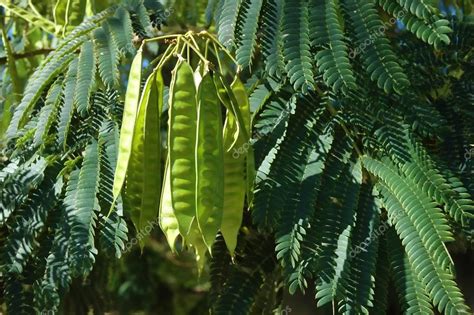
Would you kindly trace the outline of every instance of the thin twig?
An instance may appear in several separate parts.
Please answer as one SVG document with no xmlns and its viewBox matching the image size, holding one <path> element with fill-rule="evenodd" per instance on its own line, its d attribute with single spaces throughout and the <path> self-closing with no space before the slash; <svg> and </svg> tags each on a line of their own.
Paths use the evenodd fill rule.
<svg viewBox="0 0 474 315">
<path fill-rule="evenodd" d="M 54 51 L 54 49 L 46 48 L 42 48 L 44 49 L 40 49 L 23 53 L 15 54 L 13 54 L 14 59 L 16 60 L 24 58 L 28 58 L 39 55 L 51 53 L 49 52 Z M 6 56 L 4 57 L 0 57 L 0 64 L 4 64 L 7 62 L 7 58 Z"/>
</svg>

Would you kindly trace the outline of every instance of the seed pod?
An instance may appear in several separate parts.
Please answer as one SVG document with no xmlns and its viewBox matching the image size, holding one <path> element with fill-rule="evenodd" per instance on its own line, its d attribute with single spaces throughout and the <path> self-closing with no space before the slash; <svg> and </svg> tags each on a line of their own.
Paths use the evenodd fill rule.
<svg viewBox="0 0 474 315">
<path fill-rule="evenodd" d="M 195 252 L 196 260 L 198 268 L 199 276 L 203 269 L 207 259 L 206 254 L 208 248 L 204 242 L 201 232 L 195 219 L 191 226 L 190 231 L 187 238 L 188 242 Z"/>
<path fill-rule="evenodd" d="M 145 123 L 148 103 L 149 103 L 151 89 L 154 82 L 154 75 L 151 75 L 146 82 L 141 97 L 137 116 L 134 128 L 132 143 L 132 148 L 128 168 L 127 183 L 125 193 L 125 201 L 131 211 L 131 217 L 137 231 L 141 232 L 140 219 L 142 211 L 142 200 L 144 188 L 144 178 L 145 174 L 144 165 L 144 158 L 145 152 L 144 148 L 145 138 Z"/>
<path fill-rule="evenodd" d="M 224 202 L 224 167 L 221 106 L 218 100 L 217 93 L 211 74 L 209 72 L 202 77 L 198 92 L 198 118 L 196 152 L 196 178 L 197 182 L 196 189 L 196 212 L 198 225 L 201 231 L 205 243 L 210 251 L 215 238 L 220 226 Z"/>
<path fill-rule="evenodd" d="M 218 75 L 216 75 L 214 79 L 215 84 L 217 89 L 219 98 L 223 105 L 227 108 L 228 112 L 233 115 L 236 120 L 237 125 L 233 137 L 234 141 L 233 142 L 228 149 L 229 150 L 233 149 L 241 136 L 243 137 L 244 141 L 247 141 L 249 137 L 239 106 L 231 87 L 224 82 L 223 78 Z"/>
<path fill-rule="evenodd" d="M 224 126 L 224 208 L 221 225 L 221 232 L 231 255 L 233 255 L 237 244 L 237 237 L 242 221 L 246 189 L 245 176 L 245 169 L 246 153 L 248 142 L 244 141 L 243 136 L 238 138 L 235 147 L 229 150 L 233 146 L 234 136 L 238 129 L 236 121 L 233 114 L 227 112 L 226 119 Z"/>
<path fill-rule="evenodd" d="M 237 76 L 231 85 L 231 88 L 236 101 L 245 127 L 246 133 L 249 136 L 248 141 L 250 141 L 251 129 L 251 120 L 249 99 L 244 85 Z M 255 175 L 255 167 L 253 147 L 247 142 L 246 147 L 246 187 L 247 202 L 250 204 L 253 197 L 253 187 Z"/>
<path fill-rule="evenodd" d="M 168 162 L 165 167 L 164 177 L 164 181 L 161 196 L 161 202 L 159 216 L 159 224 L 161 229 L 164 233 L 167 239 L 169 245 L 172 251 L 175 252 L 175 241 L 179 234 L 178 223 L 177 219 L 175 215 L 172 207 L 171 194 L 171 187 L 169 166 Z"/>
<path fill-rule="evenodd" d="M 160 68 L 155 73 L 151 89 L 146 113 L 145 128 L 144 157 L 144 186 L 142 202 L 142 214 L 140 218 L 140 226 L 145 227 L 154 224 L 157 217 L 159 206 L 159 195 L 158 193 L 161 189 L 161 132 L 160 128 L 161 114 L 163 106 L 163 101 L 164 85 Z"/>
<path fill-rule="evenodd" d="M 127 180 L 126 198 L 131 210 L 131 216 L 136 229 L 144 235 L 149 234 L 153 227 L 158 214 L 159 202 L 159 194 L 157 194 L 161 187 L 161 162 L 160 115 L 162 107 L 163 87 L 160 71 L 153 73 L 147 80 L 140 102 L 134 133 Z M 143 246 L 144 238 L 140 238 L 140 245 Z"/>
<path fill-rule="evenodd" d="M 170 168 L 170 173 L 172 204 L 175 215 L 177 219 L 180 233 L 186 238 L 188 234 L 196 212 L 196 199 L 195 195 L 196 185 L 195 150 L 196 139 L 197 117 L 196 90 L 194 82 L 193 72 L 191 67 L 186 61 L 179 61 L 174 71 L 170 88 L 169 109 L 168 157 Z"/>
<path fill-rule="evenodd" d="M 130 71 L 129 78 L 125 100 L 124 111 L 122 122 L 121 133 L 119 144 L 119 149 L 116 169 L 114 179 L 113 192 L 114 200 L 111 207 L 110 213 L 113 209 L 116 201 L 119 195 L 125 180 L 126 175 L 131 152 L 133 137 L 134 127 L 136 119 L 140 95 L 140 89 L 142 58 L 142 50 L 140 49 L 137 53 L 132 63 Z"/>
</svg>

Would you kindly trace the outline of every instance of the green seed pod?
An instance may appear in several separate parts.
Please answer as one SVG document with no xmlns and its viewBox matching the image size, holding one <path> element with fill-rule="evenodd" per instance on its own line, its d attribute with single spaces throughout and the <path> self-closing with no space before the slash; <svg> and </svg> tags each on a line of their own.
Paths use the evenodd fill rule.
<svg viewBox="0 0 474 315">
<path fill-rule="evenodd" d="M 164 233 L 167 239 L 169 245 L 172 251 L 176 253 L 175 245 L 175 241 L 179 234 L 178 222 L 173 210 L 171 196 L 171 187 L 169 165 L 167 162 L 165 169 L 164 176 L 164 180 L 161 197 L 161 202 L 159 216 L 159 224 L 161 229 Z"/>
<path fill-rule="evenodd" d="M 121 132 L 119 144 L 119 149 L 116 169 L 114 179 L 113 192 L 114 200 L 111 208 L 109 212 L 113 210 L 116 201 L 124 183 L 127 172 L 132 146 L 134 129 L 140 96 L 140 88 L 142 60 L 142 50 L 140 49 L 137 53 L 132 63 L 130 71 L 129 78 L 125 100 L 124 111 L 122 122 Z"/>
<path fill-rule="evenodd" d="M 170 88 L 169 111 L 168 157 L 170 168 L 170 173 L 172 204 L 173 209 L 178 222 L 180 233 L 186 238 L 188 234 L 196 212 L 196 199 L 195 195 L 196 183 L 195 151 L 197 123 L 197 109 L 196 90 L 194 82 L 193 71 L 191 67 L 187 62 L 179 61 L 174 71 Z"/>
<path fill-rule="evenodd" d="M 237 238 L 242 221 L 246 189 L 245 176 L 246 146 L 247 142 L 240 136 L 234 148 L 229 150 L 233 146 L 234 136 L 238 129 L 236 121 L 234 117 L 231 113 L 227 112 L 224 128 L 224 208 L 221 225 L 221 232 L 231 255 L 233 255 L 237 244 Z"/>
<path fill-rule="evenodd" d="M 222 123 L 222 117 L 221 106 L 218 99 L 216 89 L 211 75 L 208 71 L 204 76 L 199 86 L 198 95 L 198 118 L 196 152 L 196 173 L 197 177 L 196 194 L 196 209 L 197 221 L 205 242 L 210 252 L 210 250 L 220 226 L 224 202 L 224 173 Z"/>
</svg>

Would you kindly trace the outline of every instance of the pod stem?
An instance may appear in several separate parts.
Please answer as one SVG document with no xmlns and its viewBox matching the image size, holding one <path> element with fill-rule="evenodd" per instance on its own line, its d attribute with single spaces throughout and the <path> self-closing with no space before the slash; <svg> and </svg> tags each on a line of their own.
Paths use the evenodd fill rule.
<svg viewBox="0 0 474 315">
<path fill-rule="evenodd" d="M 202 31 L 196 35 L 201 36 L 202 36 L 206 37 L 210 39 L 215 43 L 221 48 L 220 50 L 224 51 L 224 52 L 238 67 L 237 73 L 241 72 L 240 71 L 240 67 L 239 64 L 236 59 L 232 56 L 222 43 L 220 43 L 214 35 L 209 33 L 206 31 Z"/>
</svg>

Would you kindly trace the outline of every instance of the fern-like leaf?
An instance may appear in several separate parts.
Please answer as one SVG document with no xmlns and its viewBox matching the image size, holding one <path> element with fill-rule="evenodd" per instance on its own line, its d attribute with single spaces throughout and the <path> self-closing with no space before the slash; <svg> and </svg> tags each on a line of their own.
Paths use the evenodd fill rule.
<svg viewBox="0 0 474 315">
<path fill-rule="evenodd" d="M 263 0 L 243 0 L 241 7 L 241 12 L 242 18 L 239 22 L 242 24 L 239 27 L 240 34 L 239 43 L 237 47 L 236 54 L 236 58 L 239 64 L 245 68 L 249 67 L 251 66 L 253 57 L 256 49 L 257 31 L 260 13 L 261 7 L 262 9 Z"/>
<path fill-rule="evenodd" d="M 441 248 L 435 249 L 432 244 L 439 242 L 435 231 L 433 231 L 444 224 L 443 220 L 439 218 L 433 223 L 426 223 L 420 222 L 427 217 L 432 219 L 432 215 L 426 215 L 420 220 L 420 215 L 417 216 L 418 220 L 414 220 L 410 213 L 410 209 L 404 209 L 408 203 L 406 199 L 400 199 L 401 193 L 399 189 L 393 191 L 394 186 L 387 187 L 383 184 L 379 184 L 379 189 L 384 199 L 384 206 L 388 211 L 390 219 L 394 224 L 396 230 L 404 245 L 410 266 L 416 276 L 423 285 L 426 291 L 440 312 L 451 313 L 455 311 L 465 312 L 469 312 L 469 308 L 465 304 L 463 296 L 456 284 L 454 280 L 454 276 L 450 270 L 450 265 L 451 261 L 443 243 L 434 246 L 441 246 Z M 424 231 L 418 232 L 420 224 L 424 227 Z M 409 196 L 405 190 L 405 198 Z M 364 165 L 367 165 L 367 160 L 365 159 Z M 428 235 L 431 239 L 427 240 Z M 419 290 L 411 288 L 411 290 Z"/>
<path fill-rule="evenodd" d="M 78 61 L 77 79 L 76 86 L 74 93 L 74 105 L 80 115 L 84 117 L 86 113 L 90 110 L 90 106 L 91 104 L 89 99 L 94 84 L 95 78 L 95 70 L 96 68 L 92 42 L 88 41 L 82 45 L 81 50 Z"/>
<path fill-rule="evenodd" d="M 265 69 L 270 76 L 274 76 L 280 79 L 285 70 L 284 60 L 282 53 L 282 35 L 280 26 L 282 17 L 282 13 L 283 1 L 273 0 L 266 0 L 263 5 L 261 17 L 262 33 L 262 52 L 265 64 Z"/>
<path fill-rule="evenodd" d="M 111 87 L 115 86 L 118 82 L 118 49 L 109 32 L 107 27 L 104 23 L 103 28 L 98 29 L 94 31 L 94 44 L 95 54 L 97 57 L 97 61 L 99 73 L 102 80 L 106 86 Z"/>
<path fill-rule="evenodd" d="M 45 141 L 53 123 L 57 118 L 61 101 L 62 82 L 58 79 L 51 87 L 46 98 L 45 106 L 41 109 L 36 127 L 33 143 L 33 146 L 37 147 L 43 142 Z"/>
<path fill-rule="evenodd" d="M 229 48 L 235 45 L 235 36 L 237 24 L 238 15 L 240 7 L 242 0 L 223 0 L 222 9 L 221 7 L 218 22 L 218 35 L 219 41 Z"/>
<path fill-rule="evenodd" d="M 78 60 L 76 59 L 71 62 L 65 78 L 63 92 L 63 102 L 59 117 L 58 127 L 57 142 L 58 146 L 65 148 L 71 122 L 75 110 L 74 103 L 74 95 L 76 88 L 77 78 Z"/>
<path fill-rule="evenodd" d="M 317 305 L 321 306 L 337 298 L 341 297 L 347 282 L 346 275 L 350 262 L 347 258 L 350 254 L 350 239 L 355 223 L 355 212 L 358 202 L 360 186 L 362 179 L 362 172 L 360 162 L 351 161 L 353 146 L 352 140 L 343 137 L 332 146 L 326 167 L 328 171 L 323 178 L 322 184 L 325 188 L 318 198 L 317 205 L 324 209 L 332 210 L 316 214 L 317 218 L 315 226 L 320 231 L 316 234 L 317 242 L 321 244 L 318 250 L 318 273 L 316 279 L 316 293 Z M 336 170 L 331 166 L 332 162 L 340 165 L 340 170 Z"/>
<path fill-rule="evenodd" d="M 401 307 L 405 314 L 412 314 L 416 313 L 425 314 L 434 314 L 429 297 L 423 285 L 420 281 L 418 277 L 414 272 L 410 264 L 400 241 L 396 233 L 392 227 L 387 234 L 387 238 L 390 267 L 392 273 L 396 291 L 397 291 Z"/>
<path fill-rule="evenodd" d="M 342 26 L 340 20 L 340 14 L 337 2 L 328 0 L 317 2 L 311 2 L 310 7 L 311 18 L 310 29 L 311 38 L 313 46 L 323 48 L 316 55 L 317 66 L 319 70 L 323 75 L 324 82 L 336 92 L 340 90 L 346 94 L 351 90 L 356 89 L 356 83 L 349 57 L 348 49 Z"/>
<path fill-rule="evenodd" d="M 396 17 L 400 18 L 408 30 L 420 39 L 438 49 L 443 45 L 450 45 L 450 39 L 448 34 L 452 32 L 451 28 L 449 26 L 449 21 L 445 19 L 437 18 L 436 15 L 428 15 L 428 17 L 420 17 L 407 11 L 394 0 L 378 0 L 379 5 L 387 12 Z"/>
<path fill-rule="evenodd" d="M 283 9 L 282 27 L 283 47 L 283 53 L 286 64 L 286 68 L 290 82 L 294 86 L 295 90 L 299 90 L 306 92 L 314 89 L 314 78 L 313 67 L 311 58 L 309 32 L 309 12 L 307 0 L 288 0 L 284 2 Z"/>
<path fill-rule="evenodd" d="M 366 70 L 370 76 L 372 81 L 376 82 L 378 87 L 382 89 L 387 93 L 394 91 L 402 95 L 404 91 L 409 85 L 409 80 L 398 62 L 398 58 L 393 51 L 385 34 L 379 30 L 386 29 L 377 13 L 374 3 L 371 1 L 362 3 L 355 0 L 344 0 L 347 15 L 351 18 L 357 40 L 356 41 L 356 51 L 352 54 L 356 55 L 360 54 Z M 367 39 L 371 39 L 369 43 L 365 43 Z"/>
<path fill-rule="evenodd" d="M 379 210 L 372 194 L 372 186 L 363 183 L 360 190 L 359 203 L 356 212 L 356 223 L 352 232 L 351 239 L 351 249 L 349 252 L 349 262 L 350 266 L 345 276 L 344 290 L 344 297 L 339 304 L 339 312 L 349 314 L 355 313 L 360 314 L 369 314 L 369 310 L 374 302 L 374 295 L 377 254 L 379 239 L 383 225 L 380 225 Z"/>
<path fill-rule="evenodd" d="M 101 217 L 99 220 L 99 225 L 101 225 L 99 236 L 99 240 L 103 247 L 105 251 L 111 255 L 115 256 L 116 258 L 120 258 L 125 249 L 129 250 L 129 248 L 126 248 L 126 243 L 128 239 L 127 235 L 128 231 L 127 226 L 125 220 L 121 217 L 114 211 L 109 217 Z"/>
<path fill-rule="evenodd" d="M 94 231 L 97 217 L 98 203 L 96 196 L 99 180 L 99 161 L 98 146 L 97 142 L 92 141 L 87 147 L 84 153 L 84 159 L 78 176 L 77 185 L 74 191 L 74 208 L 68 211 L 68 218 L 71 222 L 71 267 L 74 274 L 85 274 L 90 271 L 95 260 L 94 256 L 97 254 L 94 242 Z"/>
<path fill-rule="evenodd" d="M 116 46 L 122 53 L 127 54 L 134 53 L 135 49 L 132 44 L 133 34 L 133 30 L 129 12 L 125 8 L 121 7 L 116 10 L 115 16 L 107 20 L 111 34 Z"/>
<path fill-rule="evenodd" d="M 321 179 L 324 169 L 326 159 L 333 140 L 332 132 L 331 128 L 326 129 L 331 117 L 324 109 L 312 110 L 313 114 L 302 114 L 298 109 L 304 106 L 309 106 L 310 99 L 307 104 L 303 103 L 298 104 L 297 110 L 295 114 L 309 117 L 304 126 L 300 126 L 302 133 L 298 134 L 303 138 L 295 137 L 291 139 L 304 145 L 304 149 L 299 151 L 301 153 L 291 158 L 282 151 L 279 152 L 279 159 L 285 156 L 287 163 L 287 167 L 291 173 L 286 175 L 288 182 L 282 183 L 285 192 L 288 196 L 282 212 L 282 218 L 276 232 L 276 248 L 277 256 L 287 268 L 294 269 L 297 263 L 300 259 L 300 243 L 303 239 L 309 224 L 308 218 L 312 217 L 314 211 L 317 194 L 320 189 Z M 303 162 L 301 159 L 307 159 Z"/>
</svg>

